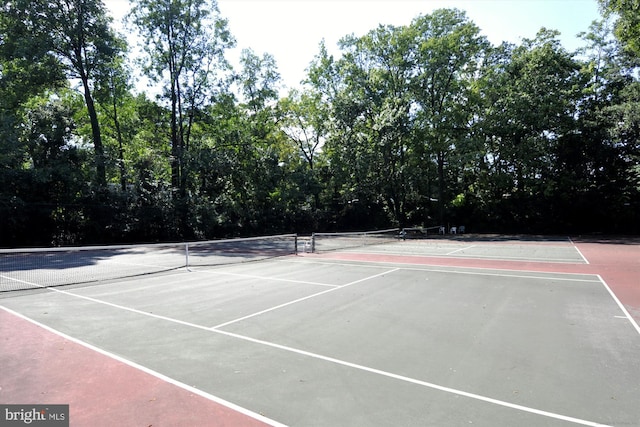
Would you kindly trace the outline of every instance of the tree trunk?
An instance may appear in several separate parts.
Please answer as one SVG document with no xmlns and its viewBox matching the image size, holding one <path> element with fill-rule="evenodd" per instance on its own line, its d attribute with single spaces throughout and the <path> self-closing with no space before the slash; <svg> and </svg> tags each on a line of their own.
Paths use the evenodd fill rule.
<svg viewBox="0 0 640 427">
<path fill-rule="evenodd" d="M 120 175 L 120 180 L 121 190 L 125 193 L 127 184 L 126 175 L 126 170 L 124 158 L 124 152 L 123 139 L 120 125 L 118 115 L 117 102 L 117 98 L 114 91 L 113 100 L 113 115 L 114 123 L 116 130 L 116 135 L 118 142 L 118 148 L 119 146 L 118 154 L 119 158 L 118 159 Z"/>
<path fill-rule="evenodd" d="M 444 226 L 444 187 L 445 183 L 444 170 L 444 164 L 445 156 L 443 151 L 439 151 L 437 155 L 438 182 L 438 196 L 439 214 L 440 224 Z"/>
<path fill-rule="evenodd" d="M 94 147 L 96 168 L 96 181 L 99 187 L 103 187 L 106 186 L 106 164 L 103 143 L 102 143 L 100 127 L 94 102 L 91 93 L 87 77 L 84 72 L 81 72 L 81 78 L 84 90 L 84 96 L 91 124 Z"/>
</svg>

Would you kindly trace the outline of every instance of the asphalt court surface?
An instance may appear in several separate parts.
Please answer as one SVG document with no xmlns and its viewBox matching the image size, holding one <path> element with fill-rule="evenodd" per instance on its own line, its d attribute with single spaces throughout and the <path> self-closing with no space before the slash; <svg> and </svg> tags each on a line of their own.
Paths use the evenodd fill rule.
<svg viewBox="0 0 640 427">
<path fill-rule="evenodd" d="M 380 245 L 351 249 L 350 252 L 371 253 L 378 253 L 383 254 L 387 253 L 432 256 L 448 256 L 458 258 L 469 258 L 492 259 L 526 261 L 533 262 L 570 263 L 587 263 L 587 261 L 577 249 L 569 240 L 563 240 L 530 243 L 518 242 L 478 242 L 443 240 L 432 240 L 426 243 L 419 241 L 409 240 L 395 244 Z"/>
<path fill-rule="evenodd" d="M 0 305 L 106 352 L 260 414 L 278 424 L 308 426 L 469 426 L 640 425 L 640 334 L 598 275 L 344 261 L 315 256 L 300 256 L 206 269 L 179 271 L 96 285 L 10 293 L 1 296 Z M 569 243 L 470 245 L 465 242 L 431 242 L 425 245 L 410 241 L 363 248 L 359 252 L 490 258 L 582 264 L 588 261 Z"/>
</svg>

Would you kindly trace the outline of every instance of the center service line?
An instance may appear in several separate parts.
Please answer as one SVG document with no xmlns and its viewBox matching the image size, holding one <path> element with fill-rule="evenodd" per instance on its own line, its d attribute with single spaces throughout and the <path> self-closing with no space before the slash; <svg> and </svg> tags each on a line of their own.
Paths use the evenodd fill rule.
<svg viewBox="0 0 640 427">
<path fill-rule="evenodd" d="M 209 329 L 214 330 L 254 317 L 291 305 L 335 291 L 353 285 L 379 277 L 400 270 L 400 268 L 395 268 L 375 275 L 370 276 L 339 286 L 300 298 L 248 315 L 232 320 L 223 323 L 212 327 Z"/>
</svg>

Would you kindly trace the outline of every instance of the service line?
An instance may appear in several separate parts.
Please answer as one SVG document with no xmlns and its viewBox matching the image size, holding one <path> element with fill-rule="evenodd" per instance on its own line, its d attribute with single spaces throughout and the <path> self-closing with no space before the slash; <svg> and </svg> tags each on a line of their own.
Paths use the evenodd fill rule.
<svg viewBox="0 0 640 427">
<path fill-rule="evenodd" d="M 389 274 L 399 270 L 399 268 L 395 268 L 377 274 L 353 281 L 349 283 L 329 289 L 313 294 L 294 300 L 257 312 L 219 324 L 210 328 L 211 330 L 215 330 L 248 319 L 298 303 L 304 301 L 335 291 L 382 276 L 386 274 Z"/>
</svg>

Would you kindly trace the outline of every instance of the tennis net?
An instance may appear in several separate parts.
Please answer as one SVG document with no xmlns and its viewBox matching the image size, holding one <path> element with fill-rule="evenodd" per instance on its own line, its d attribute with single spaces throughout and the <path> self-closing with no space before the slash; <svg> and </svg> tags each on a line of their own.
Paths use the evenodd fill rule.
<svg viewBox="0 0 640 427">
<path fill-rule="evenodd" d="M 286 234 L 285 235 L 179 243 L 169 243 L 142 245 L 98 246 L 30 249 L 8 249 L 0 250 L 0 292 L 87 283 L 127 278 L 184 268 L 233 264 L 289 255 L 297 253 L 297 234 Z"/>
<path fill-rule="evenodd" d="M 323 233 L 313 233 L 312 238 L 312 251 L 317 253 L 329 251 L 341 250 L 354 248 L 371 245 L 375 245 L 397 241 L 400 236 L 398 227 L 392 229 L 371 231 L 357 232 Z"/>
</svg>

